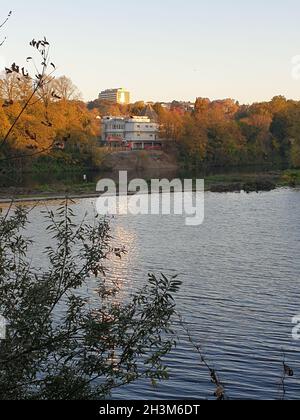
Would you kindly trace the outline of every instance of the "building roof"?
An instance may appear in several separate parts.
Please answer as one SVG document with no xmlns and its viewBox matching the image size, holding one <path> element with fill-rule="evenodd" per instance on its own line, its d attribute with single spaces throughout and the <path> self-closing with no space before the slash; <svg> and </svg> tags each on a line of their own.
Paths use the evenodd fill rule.
<svg viewBox="0 0 300 420">
<path fill-rule="evenodd" d="M 120 87 L 121 88 L 114 88 L 106 89 L 102 91 L 101 90 L 101 94 L 108 93 L 115 93 L 121 91 L 121 92 L 125 92 L 130 93 L 128 89 Z"/>
<path fill-rule="evenodd" d="M 119 116 L 104 116 L 102 119 L 102 123 L 119 122 L 123 122 L 128 123 L 130 122 L 142 124 L 149 124 L 153 123 L 154 124 L 158 124 L 157 118 L 157 114 L 155 112 L 155 115 L 152 114 L 155 119 L 145 115 L 141 116 L 142 115 L 134 116 L 134 115 L 129 117 Z"/>
</svg>

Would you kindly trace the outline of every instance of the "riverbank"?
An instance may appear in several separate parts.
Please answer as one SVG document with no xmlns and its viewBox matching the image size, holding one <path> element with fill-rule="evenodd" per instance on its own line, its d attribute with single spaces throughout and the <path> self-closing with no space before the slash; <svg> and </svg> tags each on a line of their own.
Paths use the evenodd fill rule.
<svg viewBox="0 0 300 420">
<path fill-rule="evenodd" d="M 180 166 L 175 153 L 170 151 L 167 153 L 161 150 L 146 151 L 140 150 L 135 151 L 123 151 L 111 153 L 106 155 L 102 162 L 102 166 L 107 171 L 121 171 L 123 170 L 132 171 L 167 170 L 178 170 Z"/>
<path fill-rule="evenodd" d="M 278 170 L 274 171 L 269 171 L 260 173 L 213 175 L 205 177 L 206 189 L 213 192 L 238 192 L 242 191 L 251 192 L 270 191 L 276 188 L 285 187 L 296 187 L 300 186 L 300 170 Z"/>
<path fill-rule="evenodd" d="M 243 191 L 250 192 L 270 191 L 276 188 L 285 187 L 300 187 L 300 170 L 287 170 L 283 171 L 273 171 L 258 173 L 244 173 L 246 174 L 237 173 L 202 176 L 205 180 L 205 187 L 206 191 L 225 193 L 228 192 L 239 192 Z M 79 182 L 65 183 L 63 181 L 51 185 L 41 184 L 37 184 L 31 187 L 4 187 L 0 188 L 0 202 L 4 203 L 9 202 L 12 198 L 16 201 L 32 201 L 62 199 L 67 196 L 75 199 L 82 198 L 97 197 L 96 188 L 97 182 Z M 192 176 L 195 178 L 200 178 L 200 176 Z M 145 178 L 149 184 L 150 179 Z"/>
</svg>

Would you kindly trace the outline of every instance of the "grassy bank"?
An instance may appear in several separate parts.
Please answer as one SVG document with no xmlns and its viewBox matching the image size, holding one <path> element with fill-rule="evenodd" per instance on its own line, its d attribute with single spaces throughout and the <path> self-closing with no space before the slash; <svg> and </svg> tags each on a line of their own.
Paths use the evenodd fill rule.
<svg viewBox="0 0 300 420">
<path fill-rule="evenodd" d="M 278 171 L 273 171 L 258 173 L 232 174 L 218 175 L 210 175 L 205 178 L 205 185 L 207 190 L 218 192 L 242 191 L 243 190 L 248 192 L 255 191 L 266 191 L 281 187 L 296 187 L 300 186 L 300 170 L 287 170 L 283 171 L 277 170 Z"/>
<path fill-rule="evenodd" d="M 249 192 L 258 191 L 268 191 L 280 187 L 300 187 L 300 170 L 286 170 L 284 171 L 273 171 L 256 174 L 238 174 L 210 175 L 205 177 L 205 187 L 207 191 L 218 192 L 226 192 L 245 191 Z M 0 200 L 7 199 L 13 197 L 17 198 L 52 197 L 68 195 L 79 196 L 96 195 L 96 182 L 68 182 L 60 181 L 53 184 L 37 184 L 31 187 L 4 187 L 0 188 Z"/>
<path fill-rule="evenodd" d="M 62 183 L 60 183 L 53 185 L 42 184 L 37 186 L 28 188 L 26 187 L 18 187 L 0 188 L 0 200 L 14 197 L 17 198 L 44 197 L 52 197 L 64 195 L 91 195 L 96 193 L 96 183 L 76 183 L 71 185 Z"/>
</svg>

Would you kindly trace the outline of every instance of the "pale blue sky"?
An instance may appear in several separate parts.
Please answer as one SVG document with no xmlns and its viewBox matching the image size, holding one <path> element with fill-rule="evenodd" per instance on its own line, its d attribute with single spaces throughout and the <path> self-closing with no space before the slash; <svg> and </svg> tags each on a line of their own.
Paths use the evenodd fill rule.
<svg viewBox="0 0 300 420">
<path fill-rule="evenodd" d="M 52 56 L 59 69 L 58 74 L 65 74 L 72 78 L 82 92 L 86 100 L 95 98 L 102 89 L 122 86 L 132 90 L 133 100 L 193 100 L 198 96 L 217 98 L 233 97 L 241 102 L 250 102 L 269 99 L 275 95 L 281 94 L 300 100 L 300 80 L 294 80 L 291 75 L 291 58 L 300 54 L 300 0 L 184 0 L 138 0 L 52 0 L 45 2 L 34 0 L 10 0 L 8 7 L 14 10 L 14 16 L 4 29 L 8 38 L 0 53 L 9 64 L 12 60 L 20 61 L 30 53 L 27 41 L 46 35 L 52 45 Z M 6 10 L 2 5 L 0 13 L 5 14 Z"/>
</svg>

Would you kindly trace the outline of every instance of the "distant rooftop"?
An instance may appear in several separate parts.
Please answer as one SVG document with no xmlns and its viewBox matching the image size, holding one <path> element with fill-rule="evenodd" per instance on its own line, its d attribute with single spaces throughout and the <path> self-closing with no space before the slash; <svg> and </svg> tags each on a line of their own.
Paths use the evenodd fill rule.
<svg viewBox="0 0 300 420">
<path fill-rule="evenodd" d="M 120 91 L 125 92 L 129 92 L 129 90 L 125 88 L 121 87 L 119 88 L 112 88 L 106 89 L 102 91 L 101 92 L 101 93 L 116 92 Z"/>
</svg>

